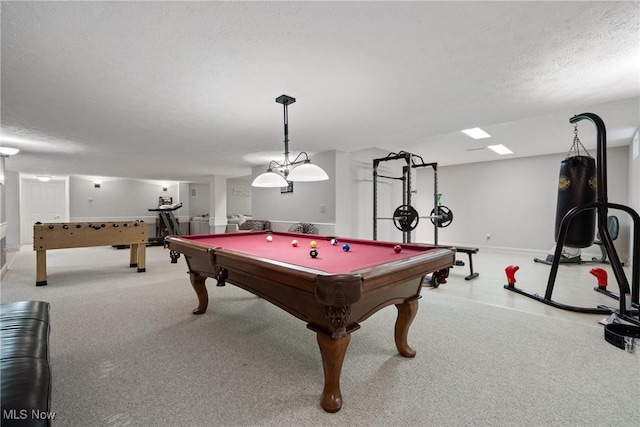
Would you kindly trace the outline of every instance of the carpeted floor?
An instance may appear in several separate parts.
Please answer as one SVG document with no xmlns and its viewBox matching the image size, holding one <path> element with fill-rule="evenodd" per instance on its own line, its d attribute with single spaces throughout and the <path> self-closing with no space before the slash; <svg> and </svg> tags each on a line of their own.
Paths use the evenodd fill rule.
<svg viewBox="0 0 640 427">
<path fill-rule="evenodd" d="M 318 405 L 323 383 L 322 365 L 315 337 L 305 324 L 265 301 L 233 286 L 219 288 L 210 283 L 210 302 L 208 312 L 198 317 L 190 313 L 197 303 L 182 258 L 178 264 L 170 264 L 167 250 L 148 247 L 146 274 L 128 268 L 128 252 L 107 248 L 89 248 L 48 251 L 49 286 L 35 288 L 35 254 L 27 249 L 17 253 L 1 283 L 2 302 L 32 299 L 50 301 L 52 317 L 51 354 L 53 369 L 53 409 L 56 413 L 55 426 L 239 426 L 268 425 L 317 426 L 347 425 L 360 426 L 552 426 L 639 426 L 640 356 L 614 348 L 603 340 L 601 327 L 541 316 L 484 304 L 425 289 L 417 316 L 410 331 L 410 344 L 418 351 L 414 360 L 397 355 L 392 335 L 397 310 L 389 306 L 370 318 L 353 334 L 340 379 L 345 404 L 337 414 L 327 414 Z"/>
</svg>

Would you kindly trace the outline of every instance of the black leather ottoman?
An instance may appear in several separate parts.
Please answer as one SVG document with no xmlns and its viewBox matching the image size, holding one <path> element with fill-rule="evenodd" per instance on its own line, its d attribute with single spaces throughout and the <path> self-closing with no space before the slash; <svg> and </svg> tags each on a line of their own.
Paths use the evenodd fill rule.
<svg viewBox="0 0 640 427">
<path fill-rule="evenodd" d="M 49 303 L 38 301 L 24 301 L 0 304 L 0 380 L 1 384 L 0 397 L 2 411 L 0 425 L 5 426 L 50 426 L 53 415 L 50 409 L 51 393 L 51 373 L 49 361 L 49 342 L 50 328 Z"/>
</svg>

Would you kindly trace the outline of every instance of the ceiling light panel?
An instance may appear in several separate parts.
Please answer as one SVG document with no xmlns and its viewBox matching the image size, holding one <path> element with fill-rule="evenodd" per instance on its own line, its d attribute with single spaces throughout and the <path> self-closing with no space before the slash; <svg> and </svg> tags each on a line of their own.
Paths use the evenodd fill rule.
<svg viewBox="0 0 640 427">
<path fill-rule="evenodd" d="M 513 154 L 513 153 L 510 149 L 505 146 L 501 144 L 497 145 L 491 145 L 486 147 L 497 153 L 501 155 Z"/>
<path fill-rule="evenodd" d="M 473 128 L 462 130 L 461 132 L 469 136 L 474 139 L 482 139 L 489 138 L 492 136 L 480 128 L 476 127 L 477 128 Z"/>
</svg>

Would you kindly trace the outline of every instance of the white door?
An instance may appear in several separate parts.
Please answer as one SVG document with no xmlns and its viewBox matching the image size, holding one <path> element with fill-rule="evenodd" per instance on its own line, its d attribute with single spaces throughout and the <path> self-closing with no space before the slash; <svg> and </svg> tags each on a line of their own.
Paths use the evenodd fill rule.
<svg viewBox="0 0 640 427">
<path fill-rule="evenodd" d="M 38 221 L 43 222 L 61 222 L 68 221 L 66 194 L 66 182 L 63 180 L 52 180 L 48 182 L 42 182 L 32 179 L 21 179 L 20 201 L 21 207 L 21 217 L 20 221 L 21 227 L 20 239 L 22 244 L 33 244 L 33 224 Z"/>
</svg>

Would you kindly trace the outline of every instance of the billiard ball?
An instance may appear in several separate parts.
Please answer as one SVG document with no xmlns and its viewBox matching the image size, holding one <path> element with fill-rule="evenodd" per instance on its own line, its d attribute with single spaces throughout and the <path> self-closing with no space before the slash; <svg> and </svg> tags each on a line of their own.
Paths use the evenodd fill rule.
<svg viewBox="0 0 640 427">
<path fill-rule="evenodd" d="M 331 238 L 331 242 L 330 240 L 331 245 L 336 246 L 338 244 L 338 240 L 334 238 L 332 240 Z"/>
<path fill-rule="evenodd" d="M 271 235 L 267 235 L 269 236 L 266 236 L 266 240 L 269 242 L 270 242 L 274 239 L 273 238 Z"/>
<path fill-rule="evenodd" d="M 310 256 L 313 258 L 316 258 L 318 255 L 318 251 L 316 249 L 312 249 L 310 252 Z"/>
<path fill-rule="evenodd" d="M 402 249 L 403 248 L 399 245 L 395 245 L 393 248 L 394 252 L 396 253 L 400 253 Z"/>
<path fill-rule="evenodd" d="M 293 239 L 291 243 L 293 247 L 298 247 L 299 243 L 298 240 Z"/>
<path fill-rule="evenodd" d="M 350 245 L 345 243 L 342 247 L 343 251 L 348 252 L 350 249 Z"/>
<path fill-rule="evenodd" d="M 310 247 L 312 248 L 316 248 L 318 245 L 316 241 L 314 240 L 313 239 L 310 243 Z"/>
</svg>

